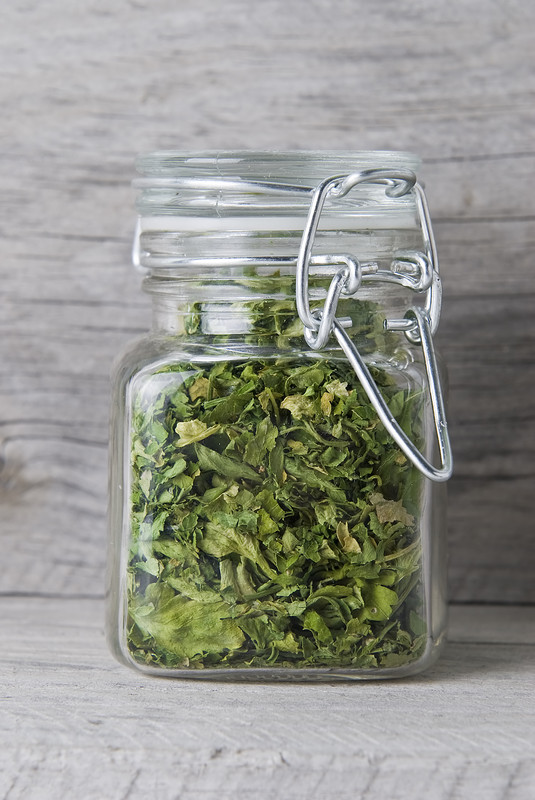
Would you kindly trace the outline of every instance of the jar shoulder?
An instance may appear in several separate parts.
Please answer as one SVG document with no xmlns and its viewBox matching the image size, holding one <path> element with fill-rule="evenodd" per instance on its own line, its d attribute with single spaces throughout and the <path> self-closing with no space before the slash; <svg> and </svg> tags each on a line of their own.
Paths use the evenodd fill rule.
<svg viewBox="0 0 535 800">
<path fill-rule="evenodd" d="M 191 358 L 193 354 L 187 344 L 182 337 L 164 335 L 157 333 L 148 333 L 142 337 L 132 341 L 123 351 L 113 365 L 112 376 L 113 384 L 117 387 L 126 383 L 141 372 L 161 369 L 167 364 Z"/>
<path fill-rule="evenodd" d="M 207 342 L 205 338 L 185 335 L 170 335 L 158 333 L 150 333 L 131 342 L 115 362 L 112 373 L 114 388 L 123 387 L 139 373 L 159 372 L 172 365 L 189 363 L 208 364 L 220 361 L 253 361 L 264 362 L 285 360 L 306 362 L 327 360 L 347 367 L 348 372 L 352 370 L 344 354 L 338 350 L 312 351 L 306 345 L 289 347 L 282 350 L 275 345 L 263 347 L 248 343 L 241 338 L 226 337 L 223 341 Z M 418 351 L 411 347 L 399 349 L 394 356 L 386 357 L 381 353 L 373 351 L 362 355 L 369 368 L 388 376 L 401 388 L 421 390 L 426 383 L 425 368 Z M 447 376 L 445 366 L 439 355 L 439 369 L 443 377 Z"/>
</svg>

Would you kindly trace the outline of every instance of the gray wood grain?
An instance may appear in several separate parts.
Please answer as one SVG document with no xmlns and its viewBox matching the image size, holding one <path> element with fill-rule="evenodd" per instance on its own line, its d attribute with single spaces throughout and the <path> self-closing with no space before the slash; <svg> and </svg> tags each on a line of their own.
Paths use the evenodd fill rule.
<svg viewBox="0 0 535 800">
<path fill-rule="evenodd" d="M 533 44 L 535 5 L 519 0 L 504 3 L 389 0 L 370 5 L 351 0 L 300 2 L 230 0 L 226 3 L 123 0 L 111 4 L 98 0 L 80 6 L 53 0 L 45 4 L 9 3 L 3 11 L 0 54 L 0 95 L 5 112 L 0 119 L 1 196 L 0 427 L 2 534 L 7 567 L 0 575 L 0 592 L 101 595 L 104 562 L 108 377 L 112 361 L 123 345 L 148 325 L 148 307 L 128 266 L 133 217 L 131 179 L 134 154 L 154 148 L 390 148 L 415 150 L 425 159 L 423 172 L 435 224 L 445 288 L 445 305 L 439 339 L 449 364 L 451 387 L 450 414 L 457 469 L 450 491 L 451 592 L 454 599 L 534 603 L 535 548 L 533 542 L 535 420 L 532 407 L 535 387 L 533 254 L 535 234 L 533 199 L 535 91 Z"/>
<path fill-rule="evenodd" d="M 138 799 L 149 796 L 157 800 L 215 798 L 310 800 L 332 796 L 352 800 L 386 797 L 403 800 L 532 800 L 535 781 L 535 741 L 533 735 L 535 708 L 535 619 L 531 608 L 455 607 L 449 644 L 442 660 L 424 675 L 404 681 L 325 685 L 212 684 L 144 677 L 114 663 L 106 650 L 102 630 L 103 603 L 93 600 L 14 598 L 2 600 L 3 636 L 0 665 L 3 700 L 0 721 L 0 797 L 4 800 Z"/>
</svg>

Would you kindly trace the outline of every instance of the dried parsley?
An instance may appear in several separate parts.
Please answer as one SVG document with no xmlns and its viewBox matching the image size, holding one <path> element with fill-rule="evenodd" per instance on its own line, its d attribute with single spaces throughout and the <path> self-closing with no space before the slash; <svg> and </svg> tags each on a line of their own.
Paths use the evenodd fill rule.
<svg viewBox="0 0 535 800">
<path fill-rule="evenodd" d="M 398 667 L 421 656 L 427 635 L 422 612 L 421 551 L 418 526 L 421 483 L 418 473 L 387 435 L 366 395 L 344 360 L 301 356 L 175 363 L 153 373 L 137 376 L 133 385 L 130 508 L 132 527 L 128 585 L 128 647 L 135 661 L 167 668 L 293 667 L 354 668 Z M 420 398 L 399 387 L 384 370 L 375 369 L 374 376 L 403 428 L 412 435 L 419 430 Z M 258 313 L 267 335 L 284 337 L 293 321 L 288 317 L 276 332 L 277 313 Z"/>
</svg>

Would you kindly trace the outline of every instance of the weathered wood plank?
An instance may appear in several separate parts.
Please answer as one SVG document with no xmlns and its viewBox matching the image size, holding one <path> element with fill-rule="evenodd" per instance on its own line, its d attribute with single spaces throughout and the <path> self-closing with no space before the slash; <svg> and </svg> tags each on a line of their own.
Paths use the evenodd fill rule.
<svg viewBox="0 0 535 800">
<path fill-rule="evenodd" d="M 0 56 L 0 98 L 11 113 L 3 115 L 0 129 L 3 190 L 0 201 L 2 315 L 0 321 L 0 478 L 3 535 L 9 567 L 0 577 L 0 591 L 99 594 L 102 590 L 108 390 L 107 378 L 113 358 L 125 342 L 147 326 L 147 305 L 128 266 L 133 215 L 130 182 L 134 153 L 156 147 L 205 148 L 394 148 L 418 151 L 426 161 L 423 171 L 433 215 L 443 271 L 445 306 L 439 338 L 450 366 L 452 434 L 457 473 L 451 485 L 450 545 L 453 598 L 532 602 L 535 555 L 532 543 L 535 362 L 532 265 L 535 224 L 532 200 L 535 71 L 532 40 L 535 6 L 518 0 L 503 4 L 427 2 L 389 1 L 356 10 L 353 1 L 308 3 L 305 16 L 301 5 L 272 0 L 252 5 L 244 0 L 173 3 L 168 0 L 85 4 L 83 11 L 53 0 L 46 4 L 9 4 L 3 11 Z"/>
<path fill-rule="evenodd" d="M 179 9 L 169 2 L 133 4 L 123 0 L 108 14 L 96 2 L 82 15 L 55 2 L 45 9 L 14 7 L 5 14 L 10 35 L 5 52 L 7 73 L 12 81 L 5 91 L 31 122 L 42 118 L 43 110 L 38 95 L 45 96 L 52 109 L 46 130 L 22 129 L 17 121 L 7 124 L 26 142 L 41 139 L 54 151 L 86 134 L 79 147 L 89 149 L 104 136 L 111 120 L 128 134 L 114 143 L 114 152 L 124 153 L 132 139 L 177 145 L 173 122 L 181 121 L 179 140 L 189 148 L 209 139 L 219 145 L 223 134 L 227 145 L 304 145 L 317 148 L 336 132 L 342 141 L 389 140 L 396 119 L 397 137 L 405 145 L 408 119 L 420 132 L 419 141 L 448 153 L 481 152 L 482 137 L 495 142 L 494 151 L 526 150 L 525 125 L 510 125 L 511 116 L 529 117 L 533 82 L 531 36 L 534 8 L 520 1 L 503 6 L 464 2 L 454 8 L 445 3 L 421 3 L 415 15 L 413 3 L 388 0 L 379 8 L 356 12 L 350 0 L 338 4 L 336 15 L 325 1 L 311 4 L 304 18 L 300 5 L 273 0 L 253 7 L 241 0 L 221 5 L 184 3 Z M 453 142 L 450 132 L 441 140 L 441 121 L 462 120 L 462 131 Z M 36 32 L 30 42 L 25 35 L 28 25 Z M 75 122 L 73 130 L 65 130 L 65 118 Z M 62 80 L 67 70 L 72 80 Z M 144 129 L 131 130 L 138 122 Z"/>
<path fill-rule="evenodd" d="M 451 643 L 487 644 L 492 643 L 505 645 L 512 644 L 524 644 L 535 645 L 535 606 L 473 605 L 459 605 L 450 606 L 449 613 L 449 627 L 448 638 Z"/>
<path fill-rule="evenodd" d="M 367 800 L 371 797 L 387 796 L 393 800 L 449 800 L 452 796 L 459 800 L 532 800 L 535 769 L 535 761 L 491 763 L 482 753 L 479 761 L 467 764 L 460 758 L 421 759 L 417 769 L 412 759 L 388 757 L 371 760 L 347 751 L 347 743 L 340 742 L 340 755 L 316 754 L 312 764 L 308 753 L 302 752 L 243 750 L 237 755 L 222 746 L 209 751 L 199 746 L 195 751 L 185 749 L 181 738 L 172 757 L 157 746 L 152 750 L 143 749 L 133 741 L 128 749 L 101 751 L 97 748 L 44 749 L 40 747 L 23 747 L 15 753 L 10 748 L 0 755 L 0 794 L 6 800 L 54 800 L 58 797 L 73 800 L 82 797 L 86 800 L 143 800 L 148 796 L 158 800 L 249 800 L 252 796 L 266 800 L 319 800 L 334 793 L 339 800 Z"/>
<path fill-rule="evenodd" d="M 441 661 L 425 675 L 409 680 L 386 683 L 319 685 L 206 684 L 142 677 L 114 663 L 106 652 L 102 631 L 101 601 L 2 598 L 4 626 L 0 668 L 4 696 L 0 730 L 0 797 L 11 800 L 40 798 L 140 798 L 247 797 L 299 800 L 333 793 L 342 798 L 390 797 L 402 800 L 426 797 L 430 800 L 531 800 L 535 776 L 535 741 L 532 736 L 535 707 L 533 608 L 452 608 L 452 641 Z"/>
</svg>

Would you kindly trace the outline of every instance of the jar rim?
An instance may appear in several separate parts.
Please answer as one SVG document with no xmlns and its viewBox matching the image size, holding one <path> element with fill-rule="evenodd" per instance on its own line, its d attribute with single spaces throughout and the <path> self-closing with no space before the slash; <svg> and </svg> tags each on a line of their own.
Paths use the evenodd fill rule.
<svg viewBox="0 0 535 800">
<path fill-rule="evenodd" d="M 222 177 L 248 177 L 267 178 L 271 180 L 295 178 L 305 178 L 317 182 L 341 170 L 355 171 L 367 168 L 391 167 L 417 170 L 421 163 L 420 157 L 408 151 L 378 150 L 360 150 L 356 151 L 342 150 L 206 150 L 197 152 L 177 150 L 162 150 L 141 154 L 136 160 L 136 170 L 143 175 L 157 177 L 183 177 L 208 175 Z"/>
<path fill-rule="evenodd" d="M 204 224 L 209 220 L 230 230 L 237 230 L 246 216 L 262 220 L 262 230 L 266 227 L 266 220 L 278 218 L 284 229 L 300 228 L 308 212 L 312 195 L 318 186 L 330 178 L 375 171 L 409 175 L 415 179 L 415 170 L 420 164 L 418 157 L 410 153 L 399 151 L 286 151 L 235 150 L 187 152 L 169 150 L 150 153 L 138 158 L 136 167 L 141 176 L 132 182 L 140 192 L 137 199 L 137 209 L 140 217 L 165 229 L 169 224 L 169 216 L 179 220 L 179 227 L 184 229 L 183 219 L 187 218 L 186 229 L 190 228 L 192 218 Z M 406 218 L 399 223 L 402 228 L 414 224 L 414 197 L 409 193 L 389 196 L 381 182 L 365 181 L 353 188 L 350 196 L 328 197 L 324 207 L 325 217 L 330 219 L 332 229 L 343 228 L 346 223 L 366 227 L 376 224 L 396 226 L 395 217 L 400 214 Z"/>
</svg>

